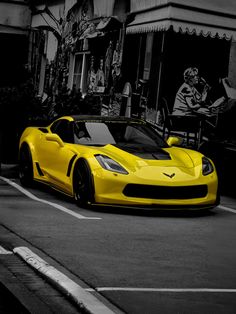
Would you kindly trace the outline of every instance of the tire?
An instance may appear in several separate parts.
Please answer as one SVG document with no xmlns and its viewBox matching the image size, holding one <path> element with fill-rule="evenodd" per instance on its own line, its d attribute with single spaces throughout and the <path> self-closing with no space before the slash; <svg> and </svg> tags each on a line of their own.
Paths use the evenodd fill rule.
<svg viewBox="0 0 236 314">
<path fill-rule="evenodd" d="M 73 185 L 74 197 L 76 202 L 78 206 L 84 207 L 88 208 L 90 204 L 94 202 L 94 186 L 91 172 L 90 168 L 88 164 L 84 159 L 80 159 L 77 163 L 74 168 L 73 179 Z"/>
<path fill-rule="evenodd" d="M 19 178 L 22 185 L 28 187 L 33 185 L 33 165 L 32 156 L 29 147 L 26 145 L 20 149 L 19 160 Z"/>
</svg>

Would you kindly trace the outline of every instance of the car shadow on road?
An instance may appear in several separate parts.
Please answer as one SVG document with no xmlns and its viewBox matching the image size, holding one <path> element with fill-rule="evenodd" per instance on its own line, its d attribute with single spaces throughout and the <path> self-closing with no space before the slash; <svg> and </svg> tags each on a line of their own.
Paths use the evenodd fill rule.
<svg viewBox="0 0 236 314">
<path fill-rule="evenodd" d="M 151 209 L 141 208 L 143 209 L 137 208 L 116 207 L 108 206 L 99 206 L 93 205 L 95 206 L 90 207 L 90 210 L 98 212 L 113 214 L 125 215 L 134 216 L 158 217 L 175 218 L 199 218 L 204 217 L 213 216 L 217 214 L 214 209 L 200 209 L 196 210 L 184 209 L 157 209 L 153 208 Z"/>
<path fill-rule="evenodd" d="M 211 209 L 184 209 L 180 208 L 176 209 L 169 209 L 158 207 L 160 208 L 152 207 L 130 207 L 115 205 L 116 206 L 102 205 L 91 205 L 86 207 L 78 207 L 78 211 L 81 208 L 84 210 L 88 210 L 92 212 L 101 213 L 122 215 L 137 216 L 156 217 L 188 218 L 192 218 L 212 216 L 216 215 L 215 211 Z M 35 190 L 39 190 L 46 193 L 56 199 L 65 202 L 69 204 L 75 204 L 74 199 L 70 197 L 65 195 L 49 186 L 39 182 L 34 182 L 33 186 L 31 187 L 31 191 L 35 189 Z"/>
<path fill-rule="evenodd" d="M 154 217 L 191 218 L 198 218 L 212 216 L 216 215 L 218 211 L 206 209 L 189 210 L 191 209 L 168 209 L 146 208 L 128 207 L 122 206 L 101 206 L 93 205 L 86 209 L 95 212 L 101 212 L 111 214 L 127 215 L 140 216 Z M 31 191 L 35 189 L 36 190 L 40 190 L 54 196 L 57 199 L 68 202 L 68 204 L 75 204 L 73 198 L 69 197 L 46 185 L 38 182 L 34 182 L 33 186 L 31 187 Z M 18 165 L 3 165 L 1 175 L 11 179 L 12 178 L 18 178 Z M 223 194 L 229 196 L 234 195 L 232 186 L 225 186 L 222 190 Z"/>
</svg>

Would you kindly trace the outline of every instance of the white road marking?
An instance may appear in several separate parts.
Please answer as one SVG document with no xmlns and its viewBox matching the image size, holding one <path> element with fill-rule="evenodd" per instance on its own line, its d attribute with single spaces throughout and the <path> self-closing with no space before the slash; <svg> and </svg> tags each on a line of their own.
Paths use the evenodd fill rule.
<svg viewBox="0 0 236 314">
<path fill-rule="evenodd" d="M 223 210 L 234 213 L 235 215 L 236 213 L 236 209 L 233 209 L 225 206 L 219 205 L 217 207 Z"/>
<path fill-rule="evenodd" d="M 1 179 L 18 190 L 22 193 L 26 195 L 28 197 L 34 200 L 51 206 L 74 217 L 78 219 L 89 219 L 98 220 L 102 218 L 96 217 L 86 217 L 77 213 L 73 212 L 73 211 L 68 209 L 65 207 L 55 203 L 39 198 L 16 183 L 4 177 L 0 176 L 0 180 Z"/>
<path fill-rule="evenodd" d="M 0 247 L 0 254 L 12 254 L 14 253 L 5 249 L 1 246 Z"/>
<path fill-rule="evenodd" d="M 236 293 L 236 289 L 231 289 L 211 288 L 144 288 L 126 287 L 99 287 L 92 289 L 93 288 L 88 288 L 85 290 L 90 291 L 95 291 L 99 292 L 104 291 L 121 291 L 140 292 L 170 292 L 183 293 L 190 292 L 205 293 L 203 292 L 212 293 Z"/>
</svg>

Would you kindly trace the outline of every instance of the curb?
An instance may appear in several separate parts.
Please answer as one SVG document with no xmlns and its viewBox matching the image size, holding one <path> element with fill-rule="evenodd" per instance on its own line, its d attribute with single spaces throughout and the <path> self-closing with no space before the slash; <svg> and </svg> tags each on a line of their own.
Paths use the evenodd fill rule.
<svg viewBox="0 0 236 314">
<path fill-rule="evenodd" d="M 45 279 L 49 281 L 58 289 L 67 295 L 72 301 L 78 305 L 80 309 L 90 314 L 115 314 L 115 312 L 110 309 L 106 306 L 89 292 L 85 290 L 80 286 L 73 281 L 68 277 L 49 264 L 34 253 L 26 247 L 18 247 L 13 249 L 13 252 L 23 259 L 24 261 L 40 273 Z"/>
</svg>

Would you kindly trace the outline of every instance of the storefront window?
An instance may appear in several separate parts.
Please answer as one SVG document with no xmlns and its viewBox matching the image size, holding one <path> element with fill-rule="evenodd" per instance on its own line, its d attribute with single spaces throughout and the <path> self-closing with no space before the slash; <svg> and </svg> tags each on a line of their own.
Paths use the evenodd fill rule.
<svg viewBox="0 0 236 314">
<path fill-rule="evenodd" d="M 82 70 L 83 58 L 83 54 L 77 54 L 75 55 L 74 72 L 73 81 L 73 85 L 77 90 L 80 89 L 81 89 L 81 84 Z"/>
<path fill-rule="evenodd" d="M 154 33 L 148 33 L 146 39 L 146 46 L 145 57 L 144 64 L 143 79 L 148 80 L 149 80 L 150 76 L 151 65 L 152 53 L 153 41 Z"/>
<path fill-rule="evenodd" d="M 87 67 L 89 55 L 89 53 L 85 53 L 80 52 L 82 53 L 76 53 L 74 57 L 74 62 L 73 81 L 72 85 L 76 90 L 80 90 L 84 95 L 87 91 L 87 74 L 88 70 Z"/>
<path fill-rule="evenodd" d="M 104 67 L 104 63 L 103 58 L 99 57 L 95 58 L 94 56 L 91 56 L 90 61 L 90 67 L 88 73 L 88 92 L 93 92 L 103 93 L 105 89 L 105 80 Z"/>
</svg>

